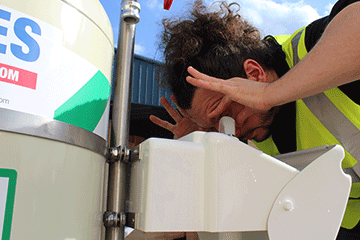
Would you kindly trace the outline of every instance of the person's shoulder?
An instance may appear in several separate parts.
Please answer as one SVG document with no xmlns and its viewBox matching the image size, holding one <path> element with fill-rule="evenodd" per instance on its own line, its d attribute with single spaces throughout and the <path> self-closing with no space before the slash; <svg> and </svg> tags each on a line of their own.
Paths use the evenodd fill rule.
<svg viewBox="0 0 360 240">
<path fill-rule="evenodd" d="M 308 52 L 313 48 L 318 41 L 322 35 L 329 22 L 329 17 L 327 16 L 313 22 L 306 27 L 305 36 L 305 45 Z"/>
<path fill-rule="evenodd" d="M 345 8 L 350 5 L 357 2 L 360 2 L 360 0 L 340 0 L 336 2 L 332 8 L 330 13 L 329 15 L 329 19 L 330 21 L 340 12 Z"/>
<path fill-rule="evenodd" d="M 360 2 L 360 0 L 339 0 L 333 6 L 329 15 L 319 19 L 311 23 L 306 27 L 305 38 L 305 42 L 306 48 L 308 52 L 313 48 L 322 35 L 325 29 L 331 20 L 346 7 L 356 2 Z"/>
</svg>

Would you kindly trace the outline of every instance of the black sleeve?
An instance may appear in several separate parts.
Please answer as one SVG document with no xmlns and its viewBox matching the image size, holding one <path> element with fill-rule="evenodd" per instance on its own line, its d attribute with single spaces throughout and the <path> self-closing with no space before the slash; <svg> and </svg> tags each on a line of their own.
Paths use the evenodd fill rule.
<svg viewBox="0 0 360 240">
<path fill-rule="evenodd" d="M 305 43 L 307 51 L 309 52 L 314 46 L 322 35 L 325 29 L 329 23 L 338 13 L 351 4 L 355 2 L 359 2 L 360 0 L 339 0 L 333 7 L 329 15 L 313 22 L 306 27 L 305 39 Z"/>
<path fill-rule="evenodd" d="M 313 22 L 307 26 L 305 34 L 305 42 L 306 48 L 308 52 L 313 48 L 322 35 L 325 29 L 331 20 L 342 10 L 346 7 L 355 2 L 359 2 L 360 0 L 339 0 L 334 6 L 331 11 L 329 16 L 320 19 Z M 360 80 L 358 80 L 338 87 L 343 92 L 353 101 L 360 106 L 360 94 L 357 93 L 360 88 Z"/>
<path fill-rule="evenodd" d="M 308 52 L 311 50 L 320 38 L 322 35 L 329 22 L 329 16 L 327 16 L 313 22 L 307 26 L 305 33 L 305 45 Z"/>
</svg>

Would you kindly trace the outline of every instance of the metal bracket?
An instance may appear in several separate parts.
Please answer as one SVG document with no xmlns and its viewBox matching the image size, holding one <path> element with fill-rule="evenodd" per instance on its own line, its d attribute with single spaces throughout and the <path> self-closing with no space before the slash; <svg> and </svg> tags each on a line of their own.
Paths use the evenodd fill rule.
<svg viewBox="0 0 360 240">
<path fill-rule="evenodd" d="M 119 161 L 123 162 L 128 163 L 134 162 L 139 160 L 139 146 L 134 147 L 136 148 L 130 149 L 125 146 L 123 149 L 120 145 L 119 147 L 108 148 L 107 151 L 106 158 L 108 163 L 116 162 Z"/>
<path fill-rule="evenodd" d="M 137 146 L 131 149 L 131 154 L 129 159 L 131 163 L 135 162 L 140 160 L 140 148 L 139 150 L 140 146 L 139 148 L 140 145 L 137 145 Z"/>
<path fill-rule="evenodd" d="M 125 226 L 126 222 L 126 215 L 123 213 L 119 213 L 121 214 L 114 212 L 105 212 L 103 216 L 103 218 L 104 226 L 108 228 L 109 227 L 116 227 Z"/>
<path fill-rule="evenodd" d="M 125 146 L 125 147 L 122 148 L 121 146 L 118 147 L 108 148 L 107 152 L 106 157 L 108 163 L 120 161 L 127 163 L 129 163 L 130 162 L 131 150 Z"/>
<path fill-rule="evenodd" d="M 126 213 L 106 212 L 105 212 L 103 216 L 103 218 L 104 226 L 108 228 L 111 227 L 118 227 L 125 226 L 130 227 L 135 229 L 136 227 L 136 218 L 137 214 L 135 213 L 128 212 Z"/>
<path fill-rule="evenodd" d="M 125 212 L 126 220 L 125 218 L 126 222 L 125 220 L 125 226 L 130 227 L 136 229 L 137 227 L 136 220 L 137 214 L 135 213 L 127 212 L 126 214 Z"/>
<path fill-rule="evenodd" d="M 106 158 L 108 163 L 113 163 L 121 161 L 121 162 L 128 163 L 134 162 L 139 160 L 139 145 L 132 149 L 127 148 L 126 146 L 124 147 L 118 146 L 120 147 L 109 148 L 107 149 Z M 122 227 L 127 226 L 135 228 L 135 219 L 136 213 L 121 213 L 108 211 L 103 214 L 103 223 L 106 228 Z"/>
</svg>

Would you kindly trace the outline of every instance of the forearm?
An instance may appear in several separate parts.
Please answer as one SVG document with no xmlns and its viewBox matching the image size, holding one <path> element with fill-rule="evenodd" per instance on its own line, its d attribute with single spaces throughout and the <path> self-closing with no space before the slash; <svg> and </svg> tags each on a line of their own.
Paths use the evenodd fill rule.
<svg viewBox="0 0 360 240">
<path fill-rule="evenodd" d="M 269 101 L 272 106 L 276 106 L 307 97 L 356 80 L 360 78 L 360 63 L 359 59 L 360 55 L 360 3 L 354 3 L 343 10 L 330 22 L 319 41 L 314 47 L 310 53 L 306 55 L 304 59 L 281 78 L 267 86 L 264 95 L 267 98 L 263 101 Z"/>
</svg>

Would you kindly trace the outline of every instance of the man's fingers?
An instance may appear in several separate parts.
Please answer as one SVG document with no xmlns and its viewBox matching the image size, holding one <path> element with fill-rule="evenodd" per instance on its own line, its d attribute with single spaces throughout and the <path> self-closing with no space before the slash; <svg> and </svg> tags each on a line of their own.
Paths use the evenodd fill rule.
<svg viewBox="0 0 360 240">
<path fill-rule="evenodd" d="M 192 76 L 188 76 L 186 79 L 189 83 L 193 85 L 198 87 L 216 91 L 219 92 L 223 92 L 224 90 L 224 84 L 223 86 L 224 81 L 223 79 L 215 78 L 217 77 L 212 77 L 203 73 L 202 73 L 195 69 L 189 66 L 188 71 Z"/>
<path fill-rule="evenodd" d="M 166 121 L 162 120 L 159 118 L 153 115 L 152 114 L 149 118 L 153 123 L 172 132 L 172 131 L 174 127 L 175 126 Z"/>
<path fill-rule="evenodd" d="M 233 86 L 234 85 L 232 81 L 230 81 L 231 79 L 226 80 L 214 77 L 212 77 L 202 73 L 191 67 L 190 68 L 189 66 L 188 71 L 192 76 L 187 76 L 186 79 L 189 83 L 197 87 L 214 91 L 227 95 L 231 94 L 231 90 Z"/>
<path fill-rule="evenodd" d="M 170 97 L 170 98 L 177 107 L 179 108 L 176 97 L 174 97 L 176 96 L 172 94 Z"/>
<path fill-rule="evenodd" d="M 179 114 L 171 105 L 167 100 L 166 98 L 162 97 L 160 99 L 160 103 L 161 103 L 172 118 L 177 122 L 181 120 L 181 116 Z"/>
<path fill-rule="evenodd" d="M 216 81 L 222 80 L 214 77 L 212 77 L 206 74 L 202 73 L 190 66 L 189 68 L 188 66 L 188 71 L 195 79 L 199 79 L 211 82 Z"/>
<path fill-rule="evenodd" d="M 196 78 L 189 76 L 187 76 L 186 79 L 189 83 L 197 87 L 214 91 L 226 94 L 226 88 L 221 79 L 213 80 L 209 81 Z"/>
</svg>

